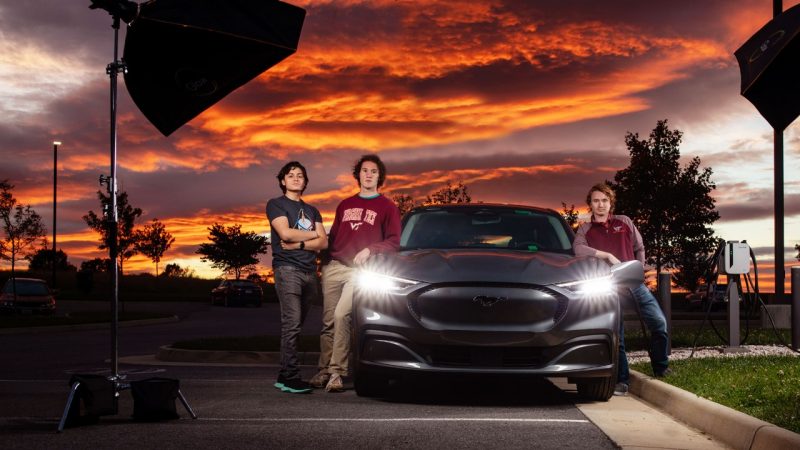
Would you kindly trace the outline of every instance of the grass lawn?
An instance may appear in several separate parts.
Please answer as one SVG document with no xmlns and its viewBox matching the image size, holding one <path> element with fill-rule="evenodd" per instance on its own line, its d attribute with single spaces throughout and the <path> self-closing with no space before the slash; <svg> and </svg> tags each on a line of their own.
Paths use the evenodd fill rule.
<svg viewBox="0 0 800 450">
<path fill-rule="evenodd" d="M 10 328 L 33 327 L 95 323 L 110 323 L 111 320 L 109 311 L 76 311 L 67 316 L 51 315 L 22 315 L 18 314 L 10 315 L 0 315 L 0 328 Z M 138 320 L 170 317 L 170 315 L 160 313 L 138 312 L 127 312 L 119 314 L 119 321 Z"/>
<path fill-rule="evenodd" d="M 800 433 L 800 358 L 793 356 L 761 356 L 744 356 L 677 360 L 670 363 L 673 374 L 661 380 L 702 397 L 795 432 Z M 648 362 L 631 364 L 633 369 L 652 376 L 652 371 Z"/>
</svg>

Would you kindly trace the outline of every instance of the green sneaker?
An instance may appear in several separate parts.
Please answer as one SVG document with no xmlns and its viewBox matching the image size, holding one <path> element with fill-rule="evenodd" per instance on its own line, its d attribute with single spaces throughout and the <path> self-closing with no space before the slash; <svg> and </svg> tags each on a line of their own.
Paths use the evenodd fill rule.
<svg viewBox="0 0 800 450">
<path fill-rule="evenodd" d="M 312 391 L 312 387 L 307 383 L 299 378 L 296 379 L 284 380 L 279 377 L 274 386 L 284 392 L 293 393 L 308 393 Z"/>
</svg>

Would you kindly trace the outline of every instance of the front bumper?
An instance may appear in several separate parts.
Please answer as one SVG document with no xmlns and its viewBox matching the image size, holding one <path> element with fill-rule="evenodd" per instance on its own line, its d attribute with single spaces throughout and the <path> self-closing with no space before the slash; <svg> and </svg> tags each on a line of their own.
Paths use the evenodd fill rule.
<svg viewBox="0 0 800 450">
<path fill-rule="evenodd" d="M 466 298 L 459 304 L 458 298 L 448 298 L 442 301 L 445 308 L 441 311 L 422 310 L 420 296 L 406 293 L 381 295 L 380 299 L 365 292 L 355 292 L 353 316 L 356 343 L 356 366 L 370 370 L 445 373 L 515 374 L 574 377 L 605 377 L 613 375 L 616 362 L 620 314 L 617 296 L 612 295 L 599 299 L 571 299 L 568 294 L 550 291 L 552 307 L 538 294 L 524 298 L 504 288 L 503 295 L 516 296 L 513 305 L 508 305 L 505 311 L 475 304 L 472 298 Z M 525 303 L 547 311 L 539 315 L 528 310 Z M 448 317 L 456 317 L 457 321 L 448 323 Z M 531 317 L 527 324 L 520 316 Z M 516 314 L 510 308 L 520 308 Z"/>
</svg>

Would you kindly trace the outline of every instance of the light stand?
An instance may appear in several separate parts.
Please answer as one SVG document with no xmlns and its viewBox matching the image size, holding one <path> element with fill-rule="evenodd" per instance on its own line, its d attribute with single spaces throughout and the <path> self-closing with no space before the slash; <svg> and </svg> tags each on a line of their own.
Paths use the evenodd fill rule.
<svg viewBox="0 0 800 450">
<path fill-rule="evenodd" d="M 111 200 L 104 205 L 112 276 L 111 376 L 75 375 L 69 383 L 72 387 L 59 428 L 60 432 L 78 408 L 73 404 L 76 394 L 80 395 L 88 412 L 87 419 L 116 414 L 118 391 L 130 388 L 134 398 L 134 419 L 157 420 L 178 417 L 174 410 L 175 401 L 178 397 L 192 417 L 196 416 L 179 390 L 178 380 L 152 379 L 124 383 L 118 369 L 118 251 L 118 225 L 116 168 L 117 136 L 116 118 L 118 73 L 123 72 L 128 93 L 141 112 L 166 136 L 179 128 L 224 97 L 296 51 L 306 10 L 280 1 L 225 0 L 152 0 L 139 4 L 129 0 L 91 0 L 90 9 L 102 9 L 112 14 L 114 30 L 114 61 L 106 67 L 110 79 L 110 176 L 101 176 L 100 183 L 105 184 Z M 118 58 L 118 35 L 120 20 L 128 24 L 123 61 Z M 163 408 L 157 403 L 168 397 L 172 408 Z M 142 400 L 137 409 L 137 398 Z"/>
<path fill-rule="evenodd" d="M 92 9 L 100 7 L 109 11 L 113 19 L 112 27 L 114 31 L 114 61 L 107 66 L 106 71 L 110 78 L 110 177 L 100 176 L 100 183 L 106 185 L 110 198 L 110 205 L 104 212 L 109 238 L 109 256 L 111 260 L 112 293 L 111 308 L 111 373 L 107 378 L 113 391 L 112 405 L 98 415 L 112 415 L 117 413 L 116 399 L 122 390 L 130 389 L 130 383 L 124 382 L 125 376 L 119 374 L 118 335 L 118 305 L 119 299 L 118 248 L 118 223 L 116 174 L 117 144 L 117 128 L 116 121 L 118 73 L 127 71 L 126 63 L 118 58 L 119 32 L 121 13 L 128 23 L 136 17 L 130 13 L 132 6 L 138 12 L 138 5 L 132 2 L 108 0 L 93 0 Z M 63 431 L 77 394 L 81 388 L 91 389 L 91 385 L 87 382 L 86 377 L 76 376 L 72 382 L 64 412 L 58 426 L 58 432 Z M 193 419 L 198 418 L 178 388 L 177 395 L 181 402 Z"/>
</svg>

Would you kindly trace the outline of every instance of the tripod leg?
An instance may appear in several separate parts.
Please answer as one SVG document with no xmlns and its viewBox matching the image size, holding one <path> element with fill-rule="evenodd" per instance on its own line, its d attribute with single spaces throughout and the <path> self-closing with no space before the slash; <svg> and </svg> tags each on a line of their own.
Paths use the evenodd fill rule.
<svg viewBox="0 0 800 450">
<path fill-rule="evenodd" d="M 197 416 L 192 409 L 188 403 L 185 397 L 179 389 L 178 392 L 178 396 L 181 402 L 187 411 L 191 416 L 193 419 L 197 419 Z"/>
<path fill-rule="evenodd" d="M 80 386 L 80 381 L 76 381 L 72 386 L 70 391 L 64 411 L 58 427 L 58 432 L 62 432 L 65 426 L 68 415 L 73 402 L 75 399 L 75 395 Z"/>
</svg>

